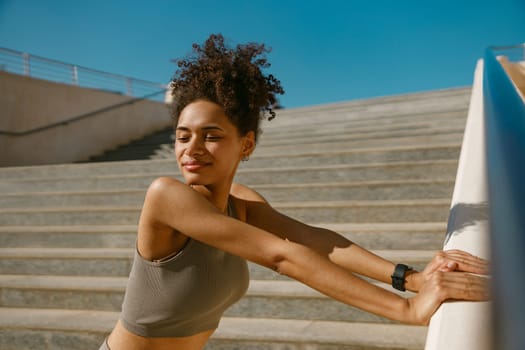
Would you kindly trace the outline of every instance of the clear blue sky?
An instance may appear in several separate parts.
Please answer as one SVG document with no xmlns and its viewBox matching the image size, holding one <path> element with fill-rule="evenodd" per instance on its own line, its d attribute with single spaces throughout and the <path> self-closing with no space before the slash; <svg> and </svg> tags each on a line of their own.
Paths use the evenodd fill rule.
<svg viewBox="0 0 525 350">
<path fill-rule="evenodd" d="M 475 63 L 487 46 L 525 43 L 525 0 L 340 0 L 309 1 L 305 0 L 230 0 L 170 1 L 166 0 L 140 1 L 126 0 L 0 0 L 0 46 L 87 67 L 166 84 L 176 68 L 169 60 L 189 54 L 192 42 L 202 42 L 211 33 L 221 33 L 235 44 L 249 41 L 264 42 L 274 50 L 268 57 L 272 63 L 271 73 L 281 80 L 287 92 L 280 101 L 284 107 L 306 106 L 371 97 L 471 85 Z"/>
</svg>

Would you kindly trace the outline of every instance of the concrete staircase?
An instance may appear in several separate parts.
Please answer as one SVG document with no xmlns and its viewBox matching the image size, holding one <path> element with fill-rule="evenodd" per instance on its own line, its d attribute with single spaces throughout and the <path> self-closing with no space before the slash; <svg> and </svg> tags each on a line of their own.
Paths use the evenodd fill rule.
<svg viewBox="0 0 525 350">
<path fill-rule="evenodd" d="M 277 209 L 303 221 L 333 229 L 385 257 L 421 268 L 442 245 L 470 95 L 470 88 L 429 92 L 280 111 L 277 119 L 264 125 L 264 131 L 256 153 L 239 169 L 237 181 L 252 186 L 270 200 Z M 0 169 L 0 349 L 97 349 L 117 319 L 132 259 L 138 217 L 145 190 L 153 179 L 162 175 L 180 177 L 169 146 L 163 146 L 155 160 L 78 164 Z M 331 300 L 303 285 L 255 265 L 250 265 L 251 281 L 247 295 L 227 312 L 206 350 L 259 349 L 283 350 L 388 349 L 423 349 L 427 328 L 401 325 Z"/>
<path fill-rule="evenodd" d="M 172 126 L 163 130 L 158 131 L 140 139 L 132 141 L 125 145 L 107 151 L 102 154 L 91 157 L 87 162 L 107 162 L 137 160 L 156 158 L 156 152 L 166 148 L 167 145 L 170 149 L 172 146 L 172 139 L 173 131 Z"/>
</svg>

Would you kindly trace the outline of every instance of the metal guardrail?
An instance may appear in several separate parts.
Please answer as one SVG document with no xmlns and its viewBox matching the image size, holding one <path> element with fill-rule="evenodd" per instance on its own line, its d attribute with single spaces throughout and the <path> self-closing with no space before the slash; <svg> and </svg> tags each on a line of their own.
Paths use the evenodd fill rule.
<svg viewBox="0 0 525 350">
<path fill-rule="evenodd" d="M 155 92 L 162 90 L 166 90 L 167 86 L 161 84 L 105 72 L 63 62 L 5 48 L 0 47 L 0 71 L 5 71 L 11 73 L 72 85 L 88 88 L 97 89 L 120 94 L 132 97 L 142 98 L 146 97 L 149 99 L 157 101 L 164 101 L 164 95 Z"/>
<path fill-rule="evenodd" d="M 490 259 L 490 249 L 488 217 L 488 198 L 485 149 L 485 128 L 483 106 L 483 60 L 478 60 L 475 70 L 467 119 L 461 149 L 456 177 L 447 226 L 447 233 L 444 244 L 443 250 L 460 249 L 486 259 Z M 468 349 L 485 350 L 492 350 L 492 302 L 483 302 L 454 301 L 443 303 L 433 316 L 428 328 L 425 350 L 464 350 Z"/>
<path fill-rule="evenodd" d="M 525 61 L 525 45 L 509 47 L 496 47 L 487 49 L 484 58 L 484 100 L 486 124 L 488 188 L 490 208 L 489 218 L 491 235 L 493 292 L 494 298 L 494 349 L 511 350 L 522 350 L 525 343 L 525 196 L 525 103 L 511 80 L 498 60 L 498 56 L 506 56 L 510 62 Z"/>
</svg>

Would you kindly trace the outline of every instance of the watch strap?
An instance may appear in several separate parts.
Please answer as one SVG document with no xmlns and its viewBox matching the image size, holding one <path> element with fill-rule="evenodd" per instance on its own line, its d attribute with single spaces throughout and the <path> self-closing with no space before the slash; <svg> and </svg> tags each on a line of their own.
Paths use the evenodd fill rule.
<svg viewBox="0 0 525 350">
<path fill-rule="evenodd" d="M 393 274 L 391 275 L 392 283 L 392 287 L 398 290 L 402 291 L 406 291 L 405 284 L 406 280 L 405 282 L 406 273 L 409 271 L 413 270 L 412 268 L 404 264 L 397 264 L 395 267 Z"/>
</svg>

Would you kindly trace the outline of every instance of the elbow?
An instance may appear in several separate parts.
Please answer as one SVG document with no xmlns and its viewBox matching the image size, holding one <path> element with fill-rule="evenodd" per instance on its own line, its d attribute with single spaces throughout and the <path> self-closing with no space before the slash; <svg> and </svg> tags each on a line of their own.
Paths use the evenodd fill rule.
<svg viewBox="0 0 525 350">
<path fill-rule="evenodd" d="M 288 260 L 284 255 L 278 254 L 274 256 L 273 255 L 271 262 L 271 269 L 278 273 L 278 274 L 283 275 L 289 276 L 290 275 L 286 272 L 287 270 Z"/>
<path fill-rule="evenodd" d="M 297 278 L 297 271 L 299 267 L 299 260 L 301 260 L 296 257 L 301 257 L 300 252 L 297 251 L 299 247 L 295 244 L 285 240 L 284 248 L 273 251 L 270 255 L 271 256 L 269 266 L 271 269 L 280 274 L 293 278 Z"/>
<path fill-rule="evenodd" d="M 270 269 L 280 274 L 285 274 L 287 264 L 289 257 L 287 246 L 289 242 L 286 240 L 282 240 L 277 244 L 273 244 L 265 246 L 266 249 L 260 251 L 259 257 L 253 260 L 253 261 Z"/>
</svg>

